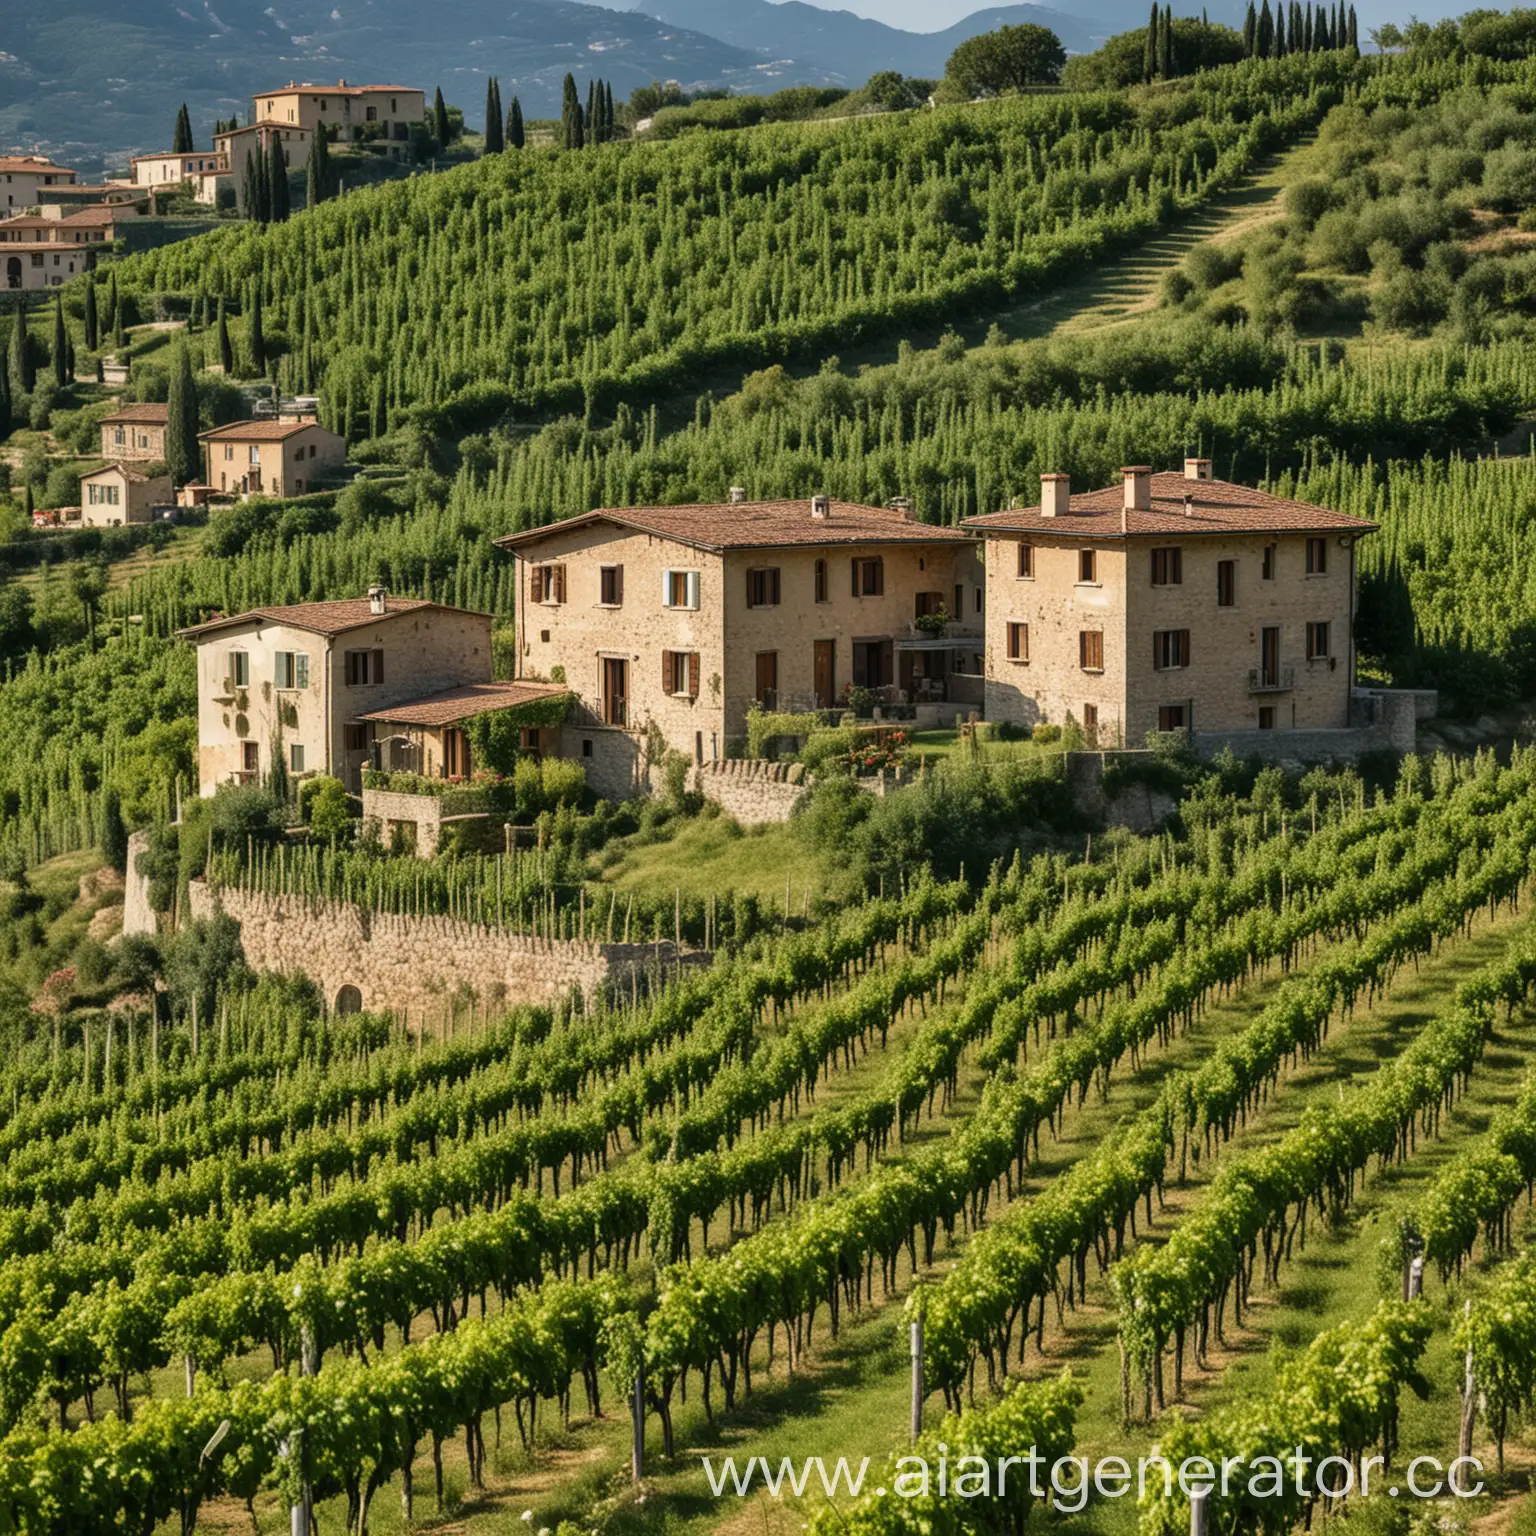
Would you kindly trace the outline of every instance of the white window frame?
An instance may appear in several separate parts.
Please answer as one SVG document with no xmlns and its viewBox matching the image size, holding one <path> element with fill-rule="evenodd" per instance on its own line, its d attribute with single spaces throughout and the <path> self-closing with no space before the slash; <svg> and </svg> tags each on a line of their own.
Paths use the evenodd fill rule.
<svg viewBox="0 0 1536 1536">
<path fill-rule="evenodd" d="M 662 604 L 664 608 L 697 611 L 700 607 L 700 571 L 695 569 L 667 568 L 663 573 Z M 684 602 L 680 605 L 673 601 L 673 578 L 678 575 L 684 576 Z"/>
</svg>

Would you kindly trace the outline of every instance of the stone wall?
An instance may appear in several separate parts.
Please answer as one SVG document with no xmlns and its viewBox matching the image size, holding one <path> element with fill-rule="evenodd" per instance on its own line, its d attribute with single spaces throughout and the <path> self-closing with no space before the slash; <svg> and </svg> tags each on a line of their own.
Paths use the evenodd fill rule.
<svg viewBox="0 0 1536 1536">
<path fill-rule="evenodd" d="M 377 822 L 383 847 L 391 847 L 396 826 L 414 827 L 415 849 L 418 856 L 431 857 L 437 853 L 442 831 L 442 799 L 436 796 L 369 789 L 364 788 L 362 798 L 364 823 Z"/>
<path fill-rule="evenodd" d="M 372 914 L 353 904 L 244 893 L 232 888 L 213 889 L 200 880 L 189 887 L 192 917 L 203 918 L 221 910 L 239 923 L 246 960 L 253 969 L 305 974 L 319 986 L 329 1008 L 344 1004 L 343 989 L 356 989 L 351 1005 L 433 1018 L 448 1008 L 450 997 L 471 994 L 486 1006 L 558 1001 L 577 990 L 590 999 L 610 988 L 628 989 L 634 979 L 678 959 L 674 945 L 545 940 L 449 918 Z M 688 964 L 705 957 L 686 956 Z"/>
<path fill-rule="evenodd" d="M 799 801 L 809 792 L 810 786 L 803 764 L 790 764 L 744 759 L 697 766 L 693 771 L 692 787 L 744 826 L 787 822 Z"/>
<path fill-rule="evenodd" d="M 1369 752 L 1382 751 L 1405 753 L 1416 751 L 1418 719 L 1433 717 L 1437 696 L 1424 690 L 1357 690 L 1351 697 L 1350 726 L 1336 729 L 1293 729 L 1197 732 L 1191 742 L 1197 754 L 1208 759 L 1227 746 L 1240 757 L 1256 756 L 1270 762 L 1350 762 Z"/>
<path fill-rule="evenodd" d="M 149 899 L 149 879 L 137 871 L 139 855 L 148 850 L 150 841 L 148 829 L 130 833 L 128 844 L 127 873 L 125 879 L 123 921 L 122 930 L 125 935 L 144 935 L 153 937 L 157 930 L 157 920 Z"/>
</svg>

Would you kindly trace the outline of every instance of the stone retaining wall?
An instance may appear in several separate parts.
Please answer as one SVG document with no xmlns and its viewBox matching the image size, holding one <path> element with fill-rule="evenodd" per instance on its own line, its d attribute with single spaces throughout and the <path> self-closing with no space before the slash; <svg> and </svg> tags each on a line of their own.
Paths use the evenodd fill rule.
<svg viewBox="0 0 1536 1536">
<path fill-rule="evenodd" d="M 786 822 L 811 787 L 802 763 L 787 764 L 751 759 L 734 759 L 694 767 L 691 787 L 743 825 L 757 825 Z"/>
<path fill-rule="evenodd" d="M 389 849 L 397 826 L 414 827 L 415 849 L 418 856 L 431 857 L 436 854 L 440 843 L 442 826 L 442 799 L 436 796 L 364 788 L 362 795 L 363 821 L 378 822 L 382 846 Z"/>
<path fill-rule="evenodd" d="M 149 879 L 137 871 L 138 857 L 149 849 L 150 835 L 148 829 L 130 833 L 128 844 L 127 872 L 125 878 L 123 921 L 122 932 L 126 935 L 143 935 L 153 937 L 157 930 L 157 920 L 149 900 Z"/>
<path fill-rule="evenodd" d="M 433 1018 L 447 1010 L 451 996 L 470 994 L 488 1007 L 557 1001 L 579 990 L 589 1001 L 611 987 L 625 990 L 656 968 L 672 964 L 679 958 L 673 944 L 606 944 L 594 941 L 546 940 L 440 916 L 419 917 L 369 913 L 352 904 L 211 888 L 199 880 L 190 886 L 191 916 L 201 919 L 221 910 L 239 923 L 246 962 L 255 970 L 303 973 L 317 984 L 330 1008 L 353 1006 Z M 684 963 L 699 963 L 708 957 L 687 955 Z"/>
</svg>

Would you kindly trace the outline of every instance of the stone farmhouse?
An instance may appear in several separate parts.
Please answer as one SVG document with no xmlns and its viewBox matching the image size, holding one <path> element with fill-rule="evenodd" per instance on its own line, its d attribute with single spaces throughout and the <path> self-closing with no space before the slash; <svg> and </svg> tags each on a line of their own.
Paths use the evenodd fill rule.
<svg viewBox="0 0 1536 1536">
<path fill-rule="evenodd" d="M 128 405 L 105 417 L 100 421 L 101 441 L 100 451 L 103 458 L 116 461 L 164 461 L 166 448 L 165 441 L 168 419 L 168 405 L 163 402 L 139 402 Z"/>
<path fill-rule="evenodd" d="M 309 419 L 267 418 L 230 423 L 199 434 L 206 451 L 206 486 L 219 492 L 246 498 L 259 495 L 283 498 L 301 496 L 315 489 L 317 481 L 335 476 L 346 464 L 346 440 Z"/>
<path fill-rule="evenodd" d="M 106 527 L 148 523 L 154 521 L 156 507 L 168 508 L 173 504 L 174 490 L 169 475 L 151 476 L 132 462 L 115 462 L 81 476 L 81 522 L 88 527 Z"/>
<path fill-rule="evenodd" d="M 1099 744 L 1139 746 L 1153 730 L 1217 733 L 1344 729 L 1353 723 L 1355 546 L 1376 524 L 1213 478 L 1209 459 L 1191 458 L 1181 474 L 1126 467 L 1119 485 L 1075 496 L 1066 475 L 1043 475 L 1041 506 L 974 517 L 964 526 L 986 541 L 986 718 L 1020 723 L 1078 721 Z"/>
<path fill-rule="evenodd" d="M 74 276 L 94 266 L 98 255 L 109 248 L 118 235 L 120 225 L 138 216 L 134 205 L 96 206 L 77 209 L 53 203 L 36 214 L 24 213 L 0 220 L 0 261 L 6 289 L 25 291 L 60 286 Z"/>
<path fill-rule="evenodd" d="M 34 156 L 14 156 L 0 155 L 0 207 L 11 212 L 39 206 L 41 189 L 75 185 L 77 177 L 75 171 L 55 165 L 46 159 Z"/>
<path fill-rule="evenodd" d="M 642 781 L 645 759 L 655 760 L 654 735 L 698 764 L 718 762 L 745 732 L 748 709 L 793 710 L 835 707 L 853 685 L 886 702 L 913 702 L 935 719 L 982 706 L 982 576 L 973 535 L 916 521 L 905 505 L 881 508 L 829 500 L 750 502 L 738 491 L 726 505 L 603 509 L 498 540 L 516 558 L 516 653 L 521 677 L 564 681 L 580 701 L 577 717 L 566 729 L 566 754 L 581 757 L 598 792 L 626 796 Z"/>
<path fill-rule="evenodd" d="M 332 86 L 294 83 L 253 97 L 253 122 L 301 130 L 307 135 L 323 127 L 337 139 L 363 143 L 378 142 L 393 157 L 403 159 L 409 152 L 410 128 L 425 120 L 425 97 L 422 89 L 393 85 L 350 85 L 342 79 Z"/>
<path fill-rule="evenodd" d="M 179 632 L 197 646 L 199 780 L 202 795 L 211 795 L 222 784 L 255 782 L 273 771 L 275 753 L 290 774 L 330 773 L 360 791 L 362 769 L 375 763 L 391 768 L 439 771 L 442 758 L 429 770 L 421 749 L 410 750 L 408 736 L 392 722 L 416 720 L 439 732 L 463 723 L 436 697 L 471 685 L 490 687 L 492 617 L 417 599 L 390 598 L 380 587 L 364 598 L 259 609 L 215 619 Z M 506 689 L 483 702 L 500 708 L 512 690 Z M 406 747 L 379 745 L 407 736 Z M 437 738 L 437 752 L 457 750 Z"/>
</svg>

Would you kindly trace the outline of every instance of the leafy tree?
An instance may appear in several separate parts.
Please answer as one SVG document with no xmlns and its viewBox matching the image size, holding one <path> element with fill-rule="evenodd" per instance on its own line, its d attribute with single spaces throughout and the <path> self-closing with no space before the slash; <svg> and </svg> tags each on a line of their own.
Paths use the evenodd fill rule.
<svg viewBox="0 0 1536 1536">
<path fill-rule="evenodd" d="M 1005 27 L 967 40 L 950 57 L 945 75 L 968 95 L 991 94 L 1057 81 L 1067 57 L 1058 37 L 1048 29 L 1034 24 Z"/>
<path fill-rule="evenodd" d="M 351 800 L 343 783 L 338 778 L 322 775 L 305 782 L 300 791 L 301 811 L 310 826 L 312 835 L 321 842 L 342 839 L 349 832 L 353 818 Z"/>
<path fill-rule="evenodd" d="M 184 102 L 180 108 L 174 129 L 172 150 L 173 154 L 191 154 L 194 150 L 194 139 L 187 106 Z"/>
<path fill-rule="evenodd" d="M 73 380 L 69 364 L 69 340 L 64 318 L 62 292 L 56 295 L 52 364 L 55 383 L 60 390 L 67 388 Z"/>
<path fill-rule="evenodd" d="M 484 140 L 484 153 L 488 155 L 501 153 L 505 147 L 504 125 L 498 79 L 494 76 L 490 76 L 487 83 Z"/>
<path fill-rule="evenodd" d="M 234 356 L 227 321 L 225 298 L 221 295 L 218 300 L 217 315 L 217 346 L 220 365 L 225 378 L 234 377 Z"/>
<path fill-rule="evenodd" d="M 83 319 L 84 339 L 87 350 L 93 352 L 99 350 L 101 337 L 96 292 L 96 280 L 93 272 L 87 275 L 84 298 L 84 315 Z"/>
<path fill-rule="evenodd" d="M 432 111 L 433 119 L 433 130 L 439 149 L 447 149 L 451 136 L 449 114 L 440 87 L 436 89 Z"/>
<path fill-rule="evenodd" d="M 171 370 L 166 435 L 166 461 L 171 479 L 178 488 L 194 479 L 199 468 L 198 435 L 199 425 L 196 389 L 188 347 L 184 344 L 177 347 Z"/>
<path fill-rule="evenodd" d="M 223 912 L 212 917 L 187 923 L 165 948 L 164 970 L 167 987 L 176 1006 L 189 1013 L 195 1005 L 203 1020 L 211 1020 L 220 986 L 242 980 L 248 973 L 240 940 L 239 924 Z"/>
<path fill-rule="evenodd" d="M 505 134 L 505 140 L 508 147 L 519 150 L 524 148 L 526 143 L 526 132 L 523 113 L 519 98 L 514 94 L 508 113 Z"/>
</svg>

